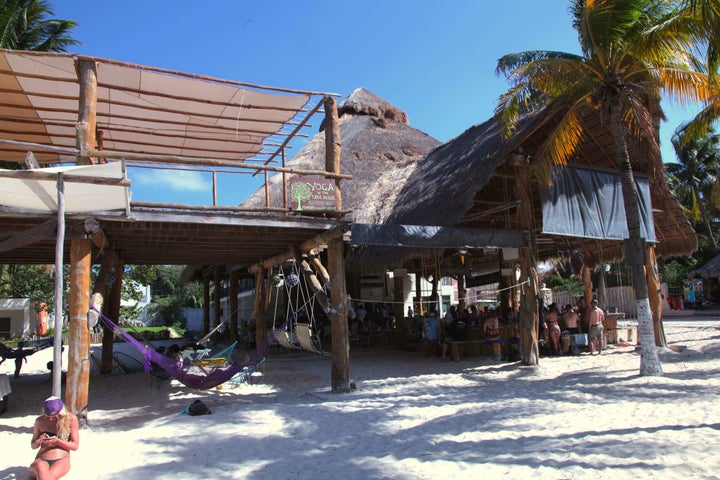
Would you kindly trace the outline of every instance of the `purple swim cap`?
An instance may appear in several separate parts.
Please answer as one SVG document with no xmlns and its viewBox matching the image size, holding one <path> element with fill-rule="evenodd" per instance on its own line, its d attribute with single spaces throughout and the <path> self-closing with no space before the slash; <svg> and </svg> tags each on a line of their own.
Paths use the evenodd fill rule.
<svg viewBox="0 0 720 480">
<path fill-rule="evenodd" d="M 45 400 L 43 409 L 46 416 L 51 416 L 58 415 L 64 407 L 63 403 L 61 399 L 57 397 L 52 396 Z"/>
</svg>

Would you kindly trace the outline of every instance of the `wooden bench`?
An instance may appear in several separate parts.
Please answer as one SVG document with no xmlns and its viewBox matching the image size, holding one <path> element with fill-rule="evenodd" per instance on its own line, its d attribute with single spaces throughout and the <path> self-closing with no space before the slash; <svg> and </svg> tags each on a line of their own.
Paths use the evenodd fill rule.
<svg viewBox="0 0 720 480">
<path fill-rule="evenodd" d="M 479 345 L 483 347 L 492 347 L 492 356 L 499 359 L 501 355 L 501 343 L 496 340 L 491 341 L 483 338 L 484 339 L 473 339 L 461 341 L 450 341 L 450 356 L 453 361 L 458 362 L 463 357 L 466 345 Z M 483 354 L 490 353 L 488 352 L 483 352 Z"/>
</svg>

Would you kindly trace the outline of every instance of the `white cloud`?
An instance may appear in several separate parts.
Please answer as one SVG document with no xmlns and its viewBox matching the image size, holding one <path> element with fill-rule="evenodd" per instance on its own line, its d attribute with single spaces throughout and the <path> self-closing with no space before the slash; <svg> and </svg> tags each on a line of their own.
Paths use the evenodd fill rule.
<svg viewBox="0 0 720 480">
<path fill-rule="evenodd" d="M 131 177 L 133 185 L 142 186 L 150 186 L 159 190 L 165 189 L 188 192 L 188 191 L 201 192 L 211 191 L 212 185 L 210 179 L 205 177 L 200 172 L 186 171 L 165 170 L 163 171 L 146 171 L 136 172 Z"/>
</svg>

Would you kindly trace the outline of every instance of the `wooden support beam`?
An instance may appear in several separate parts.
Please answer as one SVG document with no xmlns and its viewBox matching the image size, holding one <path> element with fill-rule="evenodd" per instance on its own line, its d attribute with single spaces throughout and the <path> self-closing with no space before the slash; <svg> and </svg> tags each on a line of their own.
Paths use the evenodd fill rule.
<svg viewBox="0 0 720 480">
<path fill-rule="evenodd" d="M 220 299 L 221 293 L 221 281 L 219 268 L 215 266 L 213 274 L 213 307 L 214 324 L 211 326 L 214 328 L 218 326 L 222 321 L 222 312 Z"/>
<path fill-rule="evenodd" d="M 104 305 L 104 314 L 109 318 L 114 320 L 120 318 L 120 312 L 122 296 L 122 288 L 124 269 L 124 263 L 118 260 L 112 263 L 112 268 L 114 279 L 110 286 L 107 299 Z M 114 331 L 103 324 L 102 351 L 102 361 L 103 369 L 100 373 L 111 373 L 113 362 Z"/>
<path fill-rule="evenodd" d="M 96 143 L 97 87 L 97 66 L 96 62 L 87 58 L 81 57 L 76 60 L 76 67 L 79 84 L 79 97 L 76 146 L 79 151 L 85 151 L 95 149 Z M 95 158 L 91 157 L 84 157 L 80 155 L 77 158 L 77 164 L 80 165 L 96 163 Z"/>
<path fill-rule="evenodd" d="M 255 300 L 254 304 L 256 335 L 256 351 L 258 356 L 263 356 L 267 355 L 267 313 L 269 302 L 270 289 L 266 280 L 269 270 L 265 269 L 261 269 L 255 273 Z"/>
<path fill-rule="evenodd" d="M 249 273 L 255 273 L 262 269 L 272 268 L 273 266 L 281 264 L 290 258 L 294 258 L 296 250 L 302 252 L 308 252 L 320 246 L 328 244 L 330 240 L 340 237 L 344 234 L 349 226 L 345 225 L 328 230 L 302 243 L 296 247 L 291 248 L 287 251 L 261 261 L 248 267 Z"/>
<path fill-rule="evenodd" d="M 324 125 L 325 129 L 325 145 L 326 149 L 325 156 L 326 161 L 325 166 L 326 171 L 340 174 L 341 148 L 340 131 L 336 101 L 334 97 L 326 97 L 323 102 L 324 103 L 325 119 Z M 342 197 L 340 185 L 340 178 L 335 177 L 336 191 L 336 211 L 342 211 Z"/>
<path fill-rule="evenodd" d="M 204 275 L 203 278 L 203 335 L 207 335 L 210 331 L 210 280 L 208 275 Z"/>
<path fill-rule="evenodd" d="M 231 270 L 229 273 L 229 305 L 230 313 L 229 311 L 230 325 L 230 336 L 231 340 L 236 341 L 238 340 L 239 325 L 238 324 L 238 317 L 239 313 L 238 308 L 238 270 Z"/>
<path fill-rule="evenodd" d="M 104 253 L 102 257 L 99 270 L 92 291 L 94 295 L 99 295 L 109 300 L 104 303 L 102 312 L 110 318 L 118 318 L 109 316 L 107 310 L 113 300 L 110 293 L 116 280 L 114 271 L 118 263 L 117 255 L 111 245 Z M 103 325 L 103 349 L 100 367 L 100 373 L 111 373 L 112 369 L 112 350 L 113 344 L 112 339 L 114 332 Z M 106 336 L 110 336 L 110 341 L 105 339 Z M 108 282 L 111 277 L 113 282 Z M 110 350 L 106 352 L 106 347 Z"/>
<path fill-rule="evenodd" d="M 515 184 L 515 193 L 521 204 L 517 207 L 518 224 L 519 228 L 527 229 L 528 235 L 526 246 L 519 249 L 519 260 L 521 272 L 521 280 L 526 282 L 521 288 L 521 296 L 519 316 L 519 322 L 521 353 L 521 360 L 524 365 L 535 366 L 539 365 L 539 351 L 538 338 L 539 322 L 538 295 L 536 246 L 534 235 L 534 224 L 531 194 L 531 178 L 527 167 L 517 167 L 515 171 L 517 175 L 517 180 Z"/>
<path fill-rule="evenodd" d="M 87 425 L 88 394 L 90 369 L 89 356 L 89 335 L 87 317 L 89 306 L 90 294 L 91 240 L 82 238 L 71 239 L 70 252 L 70 268 L 69 321 L 68 362 L 65 401 L 67 408 L 79 418 L 81 425 Z"/>
<path fill-rule="evenodd" d="M 349 350 L 348 306 L 345 265 L 345 247 L 342 237 L 337 237 L 328 242 L 328 266 L 332 287 L 330 291 L 333 310 L 330 314 L 332 354 L 331 363 L 331 392 L 336 393 L 348 393 L 351 389 L 350 381 Z"/>
</svg>

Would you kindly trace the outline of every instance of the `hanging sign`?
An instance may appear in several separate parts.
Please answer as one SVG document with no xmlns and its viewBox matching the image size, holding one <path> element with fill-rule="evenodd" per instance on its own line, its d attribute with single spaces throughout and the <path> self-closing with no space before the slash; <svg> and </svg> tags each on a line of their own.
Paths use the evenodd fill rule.
<svg viewBox="0 0 720 480">
<path fill-rule="evenodd" d="M 331 179 L 307 177 L 294 177 L 289 181 L 290 203 L 290 209 L 298 211 L 336 210 L 337 188 L 335 181 Z"/>
</svg>

